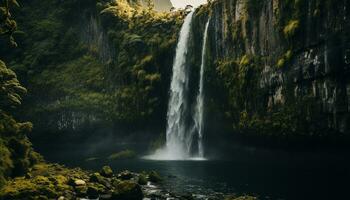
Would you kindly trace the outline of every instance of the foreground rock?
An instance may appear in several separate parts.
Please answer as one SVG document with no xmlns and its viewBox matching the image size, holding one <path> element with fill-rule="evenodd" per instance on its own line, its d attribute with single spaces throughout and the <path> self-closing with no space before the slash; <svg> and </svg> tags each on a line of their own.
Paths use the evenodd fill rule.
<svg viewBox="0 0 350 200">
<path fill-rule="evenodd" d="M 103 167 L 101 174 L 84 171 L 78 168 L 76 169 L 69 169 L 57 164 L 39 164 L 34 166 L 26 176 L 16 178 L 8 182 L 0 191 L 0 200 L 40 199 L 44 200 L 49 199 L 61 199 L 61 200 L 82 198 L 97 199 L 95 198 L 117 200 L 143 200 L 143 193 L 141 187 L 138 183 L 138 175 L 133 173 L 128 172 L 129 176 L 133 176 L 126 180 L 118 179 L 118 175 L 115 175 L 110 167 Z"/>
<path fill-rule="evenodd" d="M 42 163 L 34 166 L 30 170 L 24 177 L 19 177 L 9 181 L 5 186 L 0 189 L 0 200 L 49 200 L 53 199 L 66 200 L 89 199 L 112 200 L 202 200 L 208 199 L 213 200 L 255 200 L 256 198 L 247 196 L 239 197 L 226 197 L 223 195 L 213 195 L 209 196 L 190 194 L 175 194 L 165 188 L 163 184 L 163 179 L 160 175 L 153 171 L 149 173 L 144 172 L 140 174 L 124 171 L 118 174 L 114 174 L 111 168 L 107 166 L 103 167 L 99 172 L 94 172 L 84 171 L 78 168 L 74 169 L 70 169 L 57 164 L 50 164 Z"/>
</svg>

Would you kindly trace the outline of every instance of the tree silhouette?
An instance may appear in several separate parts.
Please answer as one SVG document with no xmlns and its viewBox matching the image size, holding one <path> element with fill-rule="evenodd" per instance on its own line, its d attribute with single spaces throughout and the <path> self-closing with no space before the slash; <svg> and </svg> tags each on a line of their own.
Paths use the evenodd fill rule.
<svg viewBox="0 0 350 200">
<path fill-rule="evenodd" d="M 15 47 L 17 47 L 17 43 L 15 41 L 13 37 L 13 33 L 17 30 L 17 24 L 15 20 L 13 19 L 10 11 L 10 7 L 14 6 L 19 7 L 19 5 L 17 1 L 15 0 L 1 0 L 0 9 L 0 36 L 4 36 L 9 37 L 11 45 Z"/>
</svg>

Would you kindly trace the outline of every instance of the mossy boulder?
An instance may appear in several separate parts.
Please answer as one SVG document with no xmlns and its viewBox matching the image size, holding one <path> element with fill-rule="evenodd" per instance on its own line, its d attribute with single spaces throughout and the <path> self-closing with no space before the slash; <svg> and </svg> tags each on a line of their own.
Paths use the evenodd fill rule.
<svg viewBox="0 0 350 200">
<path fill-rule="evenodd" d="M 111 187 L 111 180 L 105 177 L 104 177 L 99 173 L 95 173 L 91 174 L 89 181 L 92 182 L 101 184 L 105 186 L 106 187 Z"/>
<path fill-rule="evenodd" d="M 100 172 L 101 175 L 105 177 L 112 177 L 113 175 L 113 171 L 110 166 L 106 166 L 102 167 L 102 168 Z"/>
<path fill-rule="evenodd" d="M 82 186 L 77 186 L 75 187 L 75 191 L 78 197 L 85 197 L 87 194 L 88 188 L 84 185 Z"/>
<path fill-rule="evenodd" d="M 41 196 L 49 198 L 57 198 L 61 193 L 56 190 L 56 186 L 50 182 L 48 178 L 42 176 L 38 176 L 33 179 L 30 180 L 22 178 L 17 178 L 13 180 L 8 184 L 3 187 L 0 192 L 0 199 L 8 200 L 23 199 L 34 199 L 39 196 Z"/>
<path fill-rule="evenodd" d="M 112 198 L 114 200 L 142 200 L 143 198 L 143 194 L 140 185 L 137 184 L 137 183 L 130 181 L 121 181 L 116 187 L 116 191 L 113 193 Z"/>
<path fill-rule="evenodd" d="M 87 183 L 83 180 L 88 180 L 88 173 L 79 169 L 69 169 L 57 164 L 51 164 L 41 163 L 35 165 L 30 169 L 26 176 L 13 179 L 8 181 L 5 185 L 0 191 L 0 199 L 8 200 L 26 199 L 30 200 L 35 199 L 57 199 L 62 196 L 68 199 L 72 199 L 76 196 L 85 197 L 87 193 L 88 189 Z"/>
<path fill-rule="evenodd" d="M 117 177 L 122 180 L 128 180 L 132 179 L 134 175 L 130 171 L 126 170 L 122 172 L 120 173 L 119 173 Z"/>
<path fill-rule="evenodd" d="M 140 175 L 139 173 L 138 180 L 138 184 L 142 185 L 146 185 L 147 183 L 147 175 L 143 173 L 141 173 Z"/>
<path fill-rule="evenodd" d="M 156 183 L 161 182 L 162 180 L 161 176 L 155 171 L 151 171 L 148 175 L 149 177 L 149 181 Z"/>
</svg>

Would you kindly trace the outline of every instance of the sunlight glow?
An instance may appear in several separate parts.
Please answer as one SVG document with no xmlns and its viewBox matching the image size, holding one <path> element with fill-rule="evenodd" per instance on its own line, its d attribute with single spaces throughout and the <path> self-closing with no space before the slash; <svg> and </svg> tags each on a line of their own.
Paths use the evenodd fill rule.
<svg viewBox="0 0 350 200">
<path fill-rule="evenodd" d="M 171 0 L 172 3 L 175 8 L 185 8 L 186 5 L 192 5 L 193 7 L 197 7 L 203 4 L 207 3 L 207 0 Z"/>
</svg>

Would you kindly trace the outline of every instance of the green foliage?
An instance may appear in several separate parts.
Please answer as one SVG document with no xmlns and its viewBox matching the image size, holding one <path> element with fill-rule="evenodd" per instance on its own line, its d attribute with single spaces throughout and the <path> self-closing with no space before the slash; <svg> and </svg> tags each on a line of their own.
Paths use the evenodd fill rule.
<svg viewBox="0 0 350 200">
<path fill-rule="evenodd" d="M 300 135 L 305 136 L 311 136 L 314 134 L 314 130 L 307 124 L 311 124 L 311 119 L 317 119 L 315 105 L 314 98 L 306 96 L 301 98 L 286 102 L 283 106 L 278 106 L 268 112 L 264 113 L 258 113 L 243 111 L 240 113 L 239 124 L 239 129 L 241 133 L 245 133 L 252 134 L 258 133 L 263 136 L 286 137 L 294 136 L 295 137 Z"/>
<path fill-rule="evenodd" d="M 4 36 L 9 37 L 10 43 L 10 44 L 15 47 L 17 46 L 17 44 L 14 39 L 13 35 L 17 29 L 17 24 L 15 20 L 13 19 L 10 11 L 11 7 L 16 6 L 14 7 L 19 7 L 19 5 L 17 1 L 15 0 L 1 0 L 0 3 L 0 36 Z"/>
<path fill-rule="evenodd" d="M 0 186 L 2 186 L 7 178 L 11 176 L 20 175 L 24 174 L 32 164 L 42 159 L 32 150 L 30 143 L 25 135 L 30 132 L 32 128 L 32 124 L 28 122 L 23 123 L 19 123 L 10 115 L 6 112 L 12 112 L 15 107 L 21 104 L 22 95 L 26 94 L 26 89 L 22 87 L 17 79 L 16 74 L 12 70 L 8 69 L 4 63 L 0 60 L 0 158 L 1 156 L 0 165 Z"/>
<path fill-rule="evenodd" d="M 26 117 L 33 119 L 33 123 L 40 122 L 41 116 L 49 116 L 57 119 L 61 113 L 74 112 L 92 115 L 98 121 L 122 123 L 128 122 L 145 122 L 159 116 L 164 109 L 161 105 L 160 98 L 166 98 L 167 94 L 164 89 L 167 79 L 163 79 L 163 74 L 168 72 L 171 63 L 179 29 L 183 19 L 182 12 L 163 13 L 142 7 L 132 1 L 99 1 L 96 6 L 94 1 L 90 1 L 81 6 L 78 1 L 57 1 L 51 2 L 35 0 L 28 2 L 23 2 L 20 13 L 16 16 L 25 40 L 16 54 L 7 55 L 12 60 L 11 65 L 21 79 L 26 83 L 31 94 L 25 106 Z M 84 38 L 94 35 L 85 31 L 84 26 L 91 26 L 90 22 L 84 20 L 97 10 L 97 16 L 92 17 L 96 22 L 99 31 L 97 35 L 104 35 L 104 40 L 93 39 L 94 43 L 89 42 Z M 100 59 L 104 51 L 108 56 L 108 60 Z M 45 7 L 45 9 L 31 9 L 34 7 Z"/>
<path fill-rule="evenodd" d="M 27 91 L 24 87 L 22 87 L 17 79 L 17 77 L 15 73 L 10 69 L 6 67 L 5 63 L 0 60 L 0 86 L 1 84 L 0 93 L 0 107 L 1 109 L 12 108 L 21 105 L 22 95 L 25 95 Z"/>
</svg>

